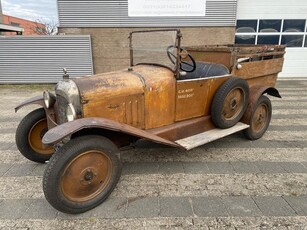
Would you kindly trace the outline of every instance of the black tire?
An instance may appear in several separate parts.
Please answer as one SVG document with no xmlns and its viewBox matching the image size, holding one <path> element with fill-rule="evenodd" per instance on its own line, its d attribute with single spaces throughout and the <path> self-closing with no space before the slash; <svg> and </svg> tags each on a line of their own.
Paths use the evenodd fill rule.
<svg viewBox="0 0 307 230">
<path fill-rule="evenodd" d="M 43 191 L 48 202 L 56 209 L 65 213 L 76 214 L 85 212 L 97 206 L 107 199 L 118 183 L 121 173 L 122 165 L 118 155 L 118 148 L 108 139 L 101 136 L 89 135 L 79 137 L 71 140 L 59 149 L 50 160 L 45 171 L 43 179 Z"/>
<path fill-rule="evenodd" d="M 249 87 L 247 83 L 244 79 L 233 77 L 228 80 L 221 85 L 214 96 L 211 107 L 211 117 L 213 122 L 215 126 L 222 129 L 229 128 L 235 125 L 242 117 L 247 108 L 248 104 L 249 96 Z"/>
<path fill-rule="evenodd" d="M 16 133 L 15 139 L 17 147 L 23 156 L 32 161 L 40 163 L 44 163 L 50 159 L 54 152 L 54 150 L 52 147 L 44 146 L 41 141 L 43 136 L 48 130 L 46 116 L 45 112 L 43 108 L 39 108 L 31 112 L 24 117 L 21 121 L 17 128 Z"/>
<path fill-rule="evenodd" d="M 255 140 L 261 138 L 264 134 L 268 128 L 271 120 L 272 114 L 272 107 L 271 102 L 269 98 L 265 96 L 261 96 L 258 100 L 253 109 L 253 111 L 249 120 L 249 123 L 247 123 L 251 126 L 249 128 L 244 130 L 243 132 L 246 138 L 251 140 Z"/>
</svg>

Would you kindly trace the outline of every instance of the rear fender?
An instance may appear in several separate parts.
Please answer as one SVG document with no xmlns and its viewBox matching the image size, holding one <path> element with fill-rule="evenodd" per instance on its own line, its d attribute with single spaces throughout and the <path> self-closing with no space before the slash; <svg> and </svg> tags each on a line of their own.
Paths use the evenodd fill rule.
<svg viewBox="0 0 307 230">
<path fill-rule="evenodd" d="M 243 116 L 241 120 L 244 123 L 249 124 L 250 119 L 252 114 L 253 114 L 254 107 L 261 95 L 268 93 L 266 94 L 276 97 L 281 98 L 279 91 L 276 88 L 267 86 L 254 86 L 250 88 L 250 91 L 249 104 L 246 111 Z"/>
<path fill-rule="evenodd" d="M 120 123 L 109 119 L 101 118 L 83 118 L 70 122 L 68 122 L 53 128 L 46 133 L 43 138 L 42 142 L 47 145 L 53 145 L 59 142 L 65 138 L 79 131 L 88 130 L 87 134 L 90 134 L 92 129 L 98 130 L 97 129 L 113 131 L 114 132 L 127 134 L 135 137 L 147 139 L 155 142 L 167 145 L 174 147 L 179 147 L 179 145 L 173 142 L 160 137 L 143 130 L 136 128 L 132 126 Z"/>
</svg>

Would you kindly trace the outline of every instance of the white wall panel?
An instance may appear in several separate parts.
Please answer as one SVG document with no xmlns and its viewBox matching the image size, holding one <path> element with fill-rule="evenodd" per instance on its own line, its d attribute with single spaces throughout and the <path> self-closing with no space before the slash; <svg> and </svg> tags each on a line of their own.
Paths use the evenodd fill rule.
<svg viewBox="0 0 307 230">
<path fill-rule="evenodd" d="M 259 19 L 257 18 L 264 19 L 307 19 L 307 0 L 250 0 L 238 0 L 237 5 L 238 3 L 237 14 L 237 19 Z"/>
<path fill-rule="evenodd" d="M 285 61 L 282 73 L 279 74 L 280 77 L 307 77 L 307 48 L 287 48 L 286 50 Z"/>
</svg>

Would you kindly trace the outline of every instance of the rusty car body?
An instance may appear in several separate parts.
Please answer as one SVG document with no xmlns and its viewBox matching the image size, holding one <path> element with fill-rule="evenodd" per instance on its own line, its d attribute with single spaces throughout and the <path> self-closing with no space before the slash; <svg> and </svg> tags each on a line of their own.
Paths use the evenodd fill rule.
<svg viewBox="0 0 307 230">
<path fill-rule="evenodd" d="M 28 100 L 16 107 L 16 111 L 29 104 L 37 104 L 42 107 L 28 114 L 20 123 L 16 132 L 16 143 L 21 153 L 30 160 L 43 163 L 48 161 L 43 180 L 43 189 L 47 200 L 54 208 L 67 213 L 81 213 L 93 208 L 103 202 L 111 193 L 120 178 L 121 168 L 119 153 L 121 147 L 128 146 L 140 139 L 146 139 L 163 144 L 188 150 L 242 130 L 248 139 L 254 140 L 260 138 L 268 128 L 271 119 L 272 109 L 270 101 L 264 94 L 280 97 L 279 93 L 275 86 L 278 73 L 282 70 L 285 47 L 272 45 L 266 46 L 252 46 L 224 45 L 193 47 L 181 47 L 181 31 L 168 29 L 170 30 L 139 31 L 130 33 L 130 54 L 131 64 L 129 68 L 119 71 L 71 79 L 65 71 L 62 81 L 55 86 L 55 94 L 47 91 L 42 95 Z"/>
</svg>

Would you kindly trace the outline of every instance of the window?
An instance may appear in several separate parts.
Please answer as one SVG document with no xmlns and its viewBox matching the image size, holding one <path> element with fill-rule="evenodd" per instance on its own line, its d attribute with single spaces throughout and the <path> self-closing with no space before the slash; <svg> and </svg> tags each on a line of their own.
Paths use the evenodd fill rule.
<svg viewBox="0 0 307 230">
<path fill-rule="evenodd" d="M 303 41 L 303 35 L 283 35 L 282 38 L 281 44 L 284 45 L 286 45 L 288 47 L 302 47 Z"/>
<path fill-rule="evenodd" d="M 13 26 L 20 27 L 20 24 L 19 23 L 11 22 L 10 24 Z"/>
<path fill-rule="evenodd" d="M 235 40 L 235 44 L 258 44 L 265 45 L 263 44 L 276 45 L 285 45 L 288 47 L 307 47 L 307 24 L 306 19 L 254 19 L 250 20 L 237 20 L 237 24 Z"/>
<path fill-rule="evenodd" d="M 276 32 L 280 32 L 281 28 L 281 20 L 260 20 L 259 23 L 259 32 L 263 33 L 267 32 L 272 33 Z"/>
<path fill-rule="evenodd" d="M 235 38 L 235 43 L 238 44 L 255 44 L 255 40 L 256 36 L 254 35 L 236 35 Z"/>
<path fill-rule="evenodd" d="M 255 32 L 257 29 L 257 20 L 237 20 L 237 23 L 236 32 L 241 33 L 251 32 Z"/>
<path fill-rule="evenodd" d="M 279 43 L 279 37 L 281 36 L 277 35 L 259 35 L 258 38 L 258 43 L 256 44 L 263 44 L 278 45 Z"/>
<path fill-rule="evenodd" d="M 284 32 L 304 32 L 305 26 L 305 24 L 306 20 L 284 20 L 283 31 Z"/>
</svg>

